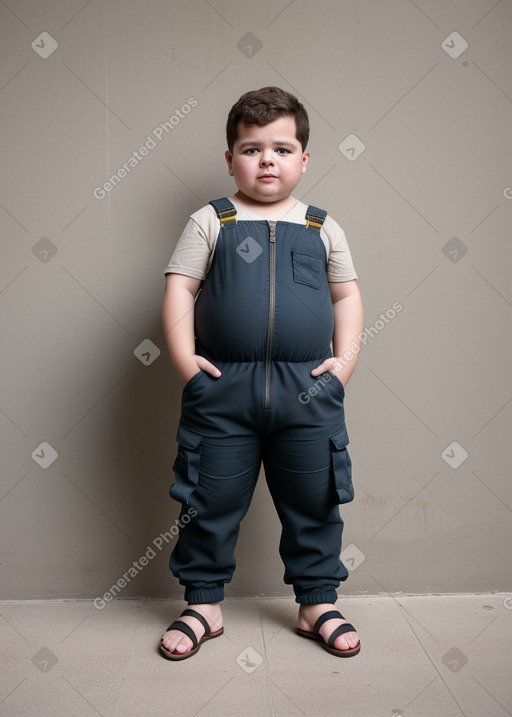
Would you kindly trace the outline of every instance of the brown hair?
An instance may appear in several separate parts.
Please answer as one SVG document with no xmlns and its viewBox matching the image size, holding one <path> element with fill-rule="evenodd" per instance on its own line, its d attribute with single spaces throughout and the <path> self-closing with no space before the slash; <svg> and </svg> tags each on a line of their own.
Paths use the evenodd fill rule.
<svg viewBox="0 0 512 717">
<path fill-rule="evenodd" d="M 245 93 L 232 107 L 228 116 L 226 131 L 228 149 L 232 153 L 234 144 L 238 137 L 238 127 L 240 122 L 247 126 L 253 125 L 264 126 L 284 116 L 290 116 L 295 119 L 296 127 L 296 138 L 301 144 L 303 152 L 305 150 L 309 137 L 309 120 L 306 110 L 296 97 L 284 90 L 277 87 L 270 86 Z"/>
</svg>

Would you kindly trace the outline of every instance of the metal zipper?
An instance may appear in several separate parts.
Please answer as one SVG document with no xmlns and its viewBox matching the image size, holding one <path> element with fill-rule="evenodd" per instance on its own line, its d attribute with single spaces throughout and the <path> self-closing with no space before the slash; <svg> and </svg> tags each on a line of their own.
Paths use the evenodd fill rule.
<svg viewBox="0 0 512 717">
<path fill-rule="evenodd" d="M 273 344 L 275 325 L 275 299 L 276 277 L 276 248 L 275 244 L 276 240 L 276 221 L 268 221 L 269 227 L 269 292 L 268 315 L 265 360 L 265 376 L 264 405 L 265 409 L 270 409 L 271 405 L 271 398 L 270 393 L 271 385 L 272 363 Z"/>
</svg>

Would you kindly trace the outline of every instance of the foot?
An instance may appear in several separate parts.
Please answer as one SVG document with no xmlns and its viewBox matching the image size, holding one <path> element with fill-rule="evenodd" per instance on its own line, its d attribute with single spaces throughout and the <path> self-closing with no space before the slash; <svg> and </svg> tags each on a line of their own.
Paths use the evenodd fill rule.
<svg viewBox="0 0 512 717">
<path fill-rule="evenodd" d="M 317 604 L 309 605 L 301 604 L 299 609 L 298 628 L 308 631 L 313 631 L 314 626 L 318 618 L 324 613 L 335 609 L 331 603 L 326 604 Z M 336 638 L 334 644 L 335 649 L 341 651 L 353 649 L 359 644 L 359 638 L 357 632 L 346 632 Z M 319 632 L 326 643 L 330 636 L 336 628 L 346 623 L 348 621 L 334 618 L 328 620 L 320 627 Z"/>
<path fill-rule="evenodd" d="M 181 631 L 177 630 L 171 630 L 164 633 L 161 642 L 164 649 L 169 653 L 185 654 L 191 651 L 193 647 L 191 639 Z M 186 607 L 195 610 L 203 616 L 211 627 L 211 631 L 215 632 L 221 629 L 223 625 L 222 619 L 222 615 L 219 603 L 212 603 L 210 604 L 191 604 Z M 180 618 L 180 620 L 190 626 L 196 636 L 198 643 L 205 633 L 205 629 L 199 620 L 191 616 L 185 616 Z"/>
</svg>

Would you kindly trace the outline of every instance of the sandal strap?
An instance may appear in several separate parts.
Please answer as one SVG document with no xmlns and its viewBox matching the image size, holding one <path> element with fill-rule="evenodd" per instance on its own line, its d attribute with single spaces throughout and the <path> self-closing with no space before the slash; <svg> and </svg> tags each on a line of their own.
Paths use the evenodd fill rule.
<svg viewBox="0 0 512 717">
<path fill-rule="evenodd" d="M 313 632 L 318 632 L 320 627 L 327 621 L 334 618 L 339 619 L 344 619 L 340 612 L 336 610 L 331 610 L 333 611 L 328 611 L 322 614 L 317 620 L 313 628 Z"/>
<path fill-rule="evenodd" d="M 177 630 L 185 634 L 192 641 L 193 645 L 193 649 L 197 647 L 198 641 L 196 636 L 194 632 L 190 626 L 182 621 L 178 620 L 170 625 L 165 632 L 172 630 Z"/>
<path fill-rule="evenodd" d="M 173 630 L 177 630 L 185 634 L 193 642 L 193 650 L 198 644 L 198 640 L 194 631 L 188 624 L 178 619 L 175 621 L 167 628 L 166 632 Z M 198 620 L 204 629 L 204 634 L 209 634 L 211 630 L 210 626 L 202 614 L 192 609 L 185 609 L 180 616 L 181 617 L 189 616 Z"/>
<path fill-rule="evenodd" d="M 337 637 L 345 633 L 350 632 L 356 632 L 356 631 L 353 625 L 349 623 L 345 623 L 334 630 L 330 636 L 327 643 L 329 647 L 334 647 L 334 643 Z"/>
<path fill-rule="evenodd" d="M 202 614 L 201 614 L 195 610 L 188 608 L 183 611 L 180 617 L 188 616 L 193 617 L 200 622 L 204 629 L 204 634 L 207 634 L 211 632 L 211 628 L 209 624 Z"/>
</svg>

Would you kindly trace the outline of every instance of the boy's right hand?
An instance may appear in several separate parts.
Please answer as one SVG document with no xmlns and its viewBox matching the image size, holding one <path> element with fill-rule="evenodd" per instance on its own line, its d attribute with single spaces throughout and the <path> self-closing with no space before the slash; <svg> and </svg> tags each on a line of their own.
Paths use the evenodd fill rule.
<svg viewBox="0 0 512 717">
<path fill-rule="evenodd" d="M 205 358 L 198 355 L 194 355 L 193 360 L 189 366 L 181 372 L 181 376 L 182 386 L 184 387 L 192 377 L 201 371 L 201 370 L 209 374 L 215 378 L 219 378 L 221 375 L 221 371 L 213 364 Z"/>
</svg>

